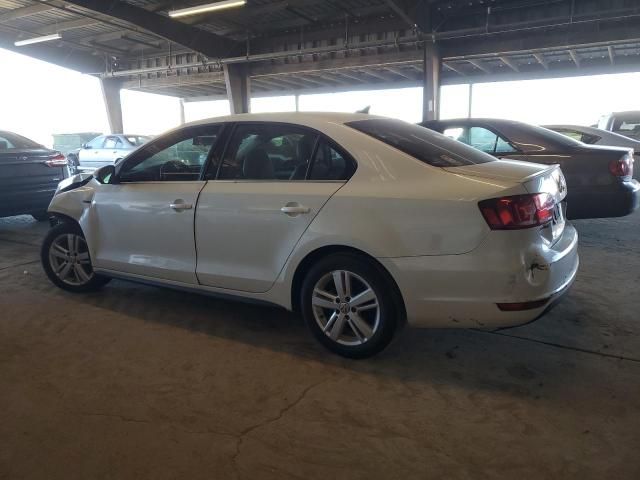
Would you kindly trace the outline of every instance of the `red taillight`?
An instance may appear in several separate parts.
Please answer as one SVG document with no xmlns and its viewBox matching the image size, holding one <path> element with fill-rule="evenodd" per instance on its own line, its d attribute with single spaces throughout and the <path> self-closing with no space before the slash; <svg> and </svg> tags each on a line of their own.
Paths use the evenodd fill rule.
<svg viewBox="0 0 640 480">
<path fill-rule="evenodd" d="M 68 162 L 66 158 L 62 153 L 58 153 L 58 154 L 53 157 L 52 157 L 44 162 L 47 166 L 52 167 L 64 167 L 68 165 Z"/>
<path fill-rule="evenodd" d="M 547 224 L 553 219 L 553 212 L 555 205 L 554 199 L 550 194 L 544 193 L 521 195 L 490 199 L 479 202 L 479 207 L 485 219 L 492 230 L 505 230 L 529 228 Z"/>
<path fill-rule="evenodd" d="M 496 304 L 498 308 L 502 311 L 521 311 L 535 309 L 540 308 L 544 306 L 548 303 L 550 299 L 546 297 L 546 299 L 528 302 L 510 303 L 500 303 Z"/>
<path fill-rule="evenodd" d="M 629 177 L 633 175 L 633 166 L 634 160 L 632 154 L 626 154 L 621 158 L 610 162 L 609 167 L 611 174 L 617 177 Z"/>
</svg>

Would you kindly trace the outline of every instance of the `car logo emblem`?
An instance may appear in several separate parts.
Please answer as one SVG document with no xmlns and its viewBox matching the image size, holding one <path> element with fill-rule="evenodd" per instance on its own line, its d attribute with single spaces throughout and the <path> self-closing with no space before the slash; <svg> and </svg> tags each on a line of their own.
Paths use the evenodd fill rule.
<svg viewBox="0 0 640 480">
<path fill-rule="evenodd" d="M 22 156 L 18 159 L 21 161 L 27 161 L 29 157 L 25 156 Z"/>
</svg>

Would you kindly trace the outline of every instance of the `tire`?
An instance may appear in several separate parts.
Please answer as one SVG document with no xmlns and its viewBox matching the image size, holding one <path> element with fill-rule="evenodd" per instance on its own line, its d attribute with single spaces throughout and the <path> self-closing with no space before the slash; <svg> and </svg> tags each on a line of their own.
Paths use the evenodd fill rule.
<svg viewBox="0 0 640 480">
<path fill-rule="evenodd" d="M 49 215 L 47 211 L 41 211 L 43 212 L 39 212 L 31 213 L 31 215 L 36 221 L 41 222 L 48 221 L 49 219 Z"/>
<path fill-rule="evenodd" d="M 402 309 L 396 300 L 395 287 L 381 267 L 365 257 L 347 253 L 341 253 L 327 256 L 318 261 L 308 272 L 302 283 L 300 304 L 305 321 L 313 336 L 329 350 L 339 355 L 350 358 L 366 358 L 381 352 L 393 339 L 398 326 L 402 324 Z M 336 281 L 343 285 L 350 284 L 350 289 L 338 289 Z"/>
<path fill-rule="evenodd" d="M 111 280 L 110 278 L 95 274 L 92 269 L 91 260 L 83 233 L 78 225 L 68 222 L 64 222 L 52 227 L 44 240 L 41 250 L 41 261 L 46 274 L 51 281 L 60 288 L 75 293 L 84 293 L 98 290 Z"/>
</svg>

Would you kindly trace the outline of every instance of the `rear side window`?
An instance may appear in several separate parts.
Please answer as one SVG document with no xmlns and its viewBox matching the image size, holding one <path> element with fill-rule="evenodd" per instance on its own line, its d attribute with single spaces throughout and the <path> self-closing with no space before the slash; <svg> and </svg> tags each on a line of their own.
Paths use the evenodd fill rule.
<svg viewBox="0 0 640 480">
<path fill-rule="evenodd" d="M 493 157 L 457 141 L 423 127 L 392 119 L 371 119 L 351 122 L 345 124 L 355 129 L 387 144 L 423 162 L 436 167 L 454 167 L 485 163 L 495 161 Z"/>
<path fill-rule="evenodd" d="M 318 144 L 309 178 L 311 180 L 348 180 L 353 174 L 356 168 L 354 162 L 348 157 L 346 157 L 335 149 L 326 140 L 321 139 Z"/>
</svg>

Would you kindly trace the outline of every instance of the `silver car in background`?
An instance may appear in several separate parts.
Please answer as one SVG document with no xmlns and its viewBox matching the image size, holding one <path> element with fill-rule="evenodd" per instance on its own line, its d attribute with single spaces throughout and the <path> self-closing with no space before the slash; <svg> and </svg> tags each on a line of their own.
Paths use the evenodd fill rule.
<svg viewBox="0 0 640 480">
<path fill-rule="evenodd" d="M 102 135 L 95 138 L 82 146 L 77 155 L 78 159 L 77 171 L 92 171 L 105 165 L 117 163 L 131 152 L 151 139 L 150 136 L 121 134 L 114 134 L 110 135 Z"/>
</svg>

